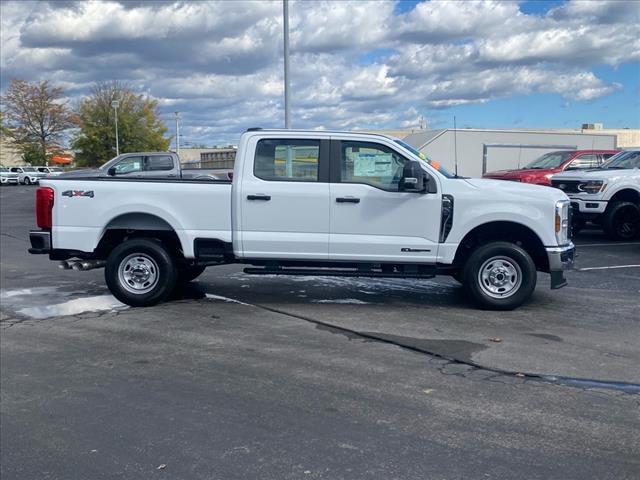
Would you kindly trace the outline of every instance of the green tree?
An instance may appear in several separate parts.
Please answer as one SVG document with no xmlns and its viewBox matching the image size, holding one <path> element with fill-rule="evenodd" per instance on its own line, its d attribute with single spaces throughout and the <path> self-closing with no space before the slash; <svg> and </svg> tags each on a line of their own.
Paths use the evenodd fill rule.
<svg viewBox="0 0 640 480">
<path fill-rule="evenodd" d="M 157 102 L 145 95 L 137 95 L 122 83 L 116 81 L 107 83 L 98 83 L 91 89 L 91 94 L 80 103 L 78 110 L 78 121 L 80 129 L 71 144 L 76 152 L 76 163 L 81 166 L 97 166 L 116 156 L 115 123 L 115 113 L 111 102 L 117 100 L 119 104 L 117 113 L 119 149 L 121 153 L 141 151 L 167 151 L 171 139 L 165 137 L 167 129 L 159 117 L 157 109 Z"/>
<path fill-rule="evenodd" d="M 3 122 L 6 116 L 7 126 L 3 125 L 2 133 L 21 154 L 26 161 L 39 164 L 46 164 L 51 156 L 59 152 L 62 148 L 61 144 L 64 138 L 64 133 L 75 125 L 75 118 L 64 100 L 64 90 L 59 87 L 53 87 L 47 80 L 43 81 L 30 83 L 23 80 L 13 79 L 6 93 L 2 98 L 3 110 Z"/>
</svg>

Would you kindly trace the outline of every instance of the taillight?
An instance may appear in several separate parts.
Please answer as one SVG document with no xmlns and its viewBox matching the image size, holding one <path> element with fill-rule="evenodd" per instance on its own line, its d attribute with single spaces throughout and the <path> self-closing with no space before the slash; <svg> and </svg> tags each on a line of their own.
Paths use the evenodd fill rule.
<svg viewBox="0 0 640 480">
<path fill-rule="evenodd" d="M 36 191 L 36 222 L 38 227 L 42 229 L 48 229 L 52 228 L 52 211 L 54 203 L 54 190 L 49 187 L 39 187 Z"/>
</svg>

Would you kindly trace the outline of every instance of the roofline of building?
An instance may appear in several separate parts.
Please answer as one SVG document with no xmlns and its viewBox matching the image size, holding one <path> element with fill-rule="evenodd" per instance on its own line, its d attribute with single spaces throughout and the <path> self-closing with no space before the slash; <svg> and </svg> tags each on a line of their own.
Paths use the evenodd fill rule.
<svg viewBox="0 0 640 480">
<path fill-rule="evenodd" d="M 454 132 L 481 132 L 504 133 L 535 133 L 557 135 L 563 135 L 580 133 L 582 134 L 586 132 L 582 129 L 568 129 L 564 131 L 533 129 L 523 129 L 519 130 L 507 129 L 483 129 L 469 128 L 459 129 L 447 128 L 441 130 L 441 131 L 418 148 L 420 150 L 448 131 Z M 617 137 L 615 133 L 587 133 L 592 136 L 598 136 Z M 585 130 L 587 132 L 591 132 L 594 130 Z M 418 132 L 413 134 L 419 134 Z"/>
</svg>

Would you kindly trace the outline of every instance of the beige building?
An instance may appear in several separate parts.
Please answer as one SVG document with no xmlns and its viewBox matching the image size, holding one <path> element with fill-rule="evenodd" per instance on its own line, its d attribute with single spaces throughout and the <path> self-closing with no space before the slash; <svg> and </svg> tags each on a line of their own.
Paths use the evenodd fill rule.
<svg viewBox="0 0 640 480">
<path fill-rule="evenodd" d="M 237 147 L 230 145 L 223 147 L 216 147 L 200 149 L 190 148 L 181 148 L 179 157 L 182 164 L 188 167 L 195 168 L 233 168 Z"/>
<path fill-rule="evenodd" d="M 0 141 L 0 164 L 3 166 L 16 166 L 21 165 L 24 163 L 21 156 L 9 142 L 8 143 L 4 137 Z"/>
</svg>

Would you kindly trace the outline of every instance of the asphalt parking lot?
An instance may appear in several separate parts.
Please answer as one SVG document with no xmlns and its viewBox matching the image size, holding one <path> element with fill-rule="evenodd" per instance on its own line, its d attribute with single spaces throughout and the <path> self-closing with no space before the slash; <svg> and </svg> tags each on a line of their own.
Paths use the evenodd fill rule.
<svg viewBox="0 0 640 480">
<path fill-rule="evenodd" d="M 578 246 L 577 270 L 568 273 L 569 286 L 557 291 L 548 290 L 548 276 L 540 275 L 533 299 L 513 313 L 475 310 L 454 280 L 445 277 L 428 280 L 250 277 L 237 266 L 211 268 L 168 303 L 145 309 L 126 308 L 108 294 L 101 270 L 78 272 L 61 270 L 46 257 L 27 254 L 29 229 L 33 227 L 33 187 L 0 188 L 0 351 L 1 475 L 3 479 L 80 478 L 290 479 L 633 478 L 640 477 L 640 242 L 611 243 L 598 230 L 588 230 L 575 240 Z"/>
</svg>

